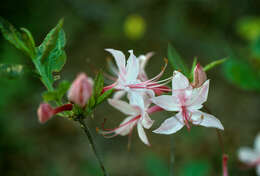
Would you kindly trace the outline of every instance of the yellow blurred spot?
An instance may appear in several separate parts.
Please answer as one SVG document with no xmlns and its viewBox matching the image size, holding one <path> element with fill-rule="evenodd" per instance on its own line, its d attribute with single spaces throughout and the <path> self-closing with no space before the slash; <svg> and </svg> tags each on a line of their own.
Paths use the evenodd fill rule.
<svg viewBox="0 0 260 176">
<path fill-rule="evenodd" d="M 237 28 L 238 33 L 244 38 L 248 40 L 256 40 L 259 36 L 260 38 L 260 18 L 258 17 L 244 17 L 238 21 Z"/>
<path fill-rule="evenodd" d="M 137 40 L 143 37 L 146 30 L 146 24 L 144 18 L 142 16 L 135 14 L 131 15 L 130 15 L 126 18 L 124 26 L 124 30 L 125 34 L 128 38 L 133 40 Z"/>
</svg>

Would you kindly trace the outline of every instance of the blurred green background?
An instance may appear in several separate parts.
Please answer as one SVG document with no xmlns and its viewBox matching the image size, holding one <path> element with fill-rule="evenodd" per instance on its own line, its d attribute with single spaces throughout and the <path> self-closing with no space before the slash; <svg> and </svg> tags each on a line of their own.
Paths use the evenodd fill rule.
<svg viewBox="0 0 260 176">
<path fill-rule="evenodd" d="M 260 119 L 259 114 L 260 98 L 260 0 L 239 1 L 233 0 L 150 0 L 57 0 L 11 0 L 1 2 L 0 15 L 17 27 L 25 27 L 31 31 L 38 46 L 49 30 L 54 27 L 60 18 L 64 17 L 65 21 L 64 28 L 68 40 L 66 50 L 68 57 L 67 62 L 61 74 L 62 78 L 72 81 L 79 71 L 94 76 L 95 71 L 101 68 L 106 69 L 105 58 L 110 55 L 104 51 L 105 47 L 122 50 L 126 53 L 128 49 L 134 49 L 136 56 L 153 50 L 155 54 L 149 63 L 147 69 L 148 75 L 152 76 L 159 72 L 164 62 L 162 58 L 167 57 L 167 46 L 169 42 L 173 44 L 189 65 L 196 55 L 202 65 L 229 56 L 228 62 L 208 72 L 208 76 L 211 82 L 208 102 L 206 104 L 224 125 L 223 139 L 225 150 L 229 155 L 229 171 L 232 176 L 256 175 L 254 169 L 244 170 L 237 159 L 237 149 L 242 146 L 252 146 L 254 139 L 260 128 Z M 25 175 L 30 176 L 68 176 L 72 175 L 83 176 L 91 176 L 102 175 L 86 138 L 77 124 L 71 121 L 59 118 L 55 118 L 44 125 L 38 123 L 36 112 L 38 105 L 42 101 L 41 94 L 45 89 L 35 75 L 29 72 L 21 77 L 14 79 L 0 77 L 0 175 L 7 176 Z M 185 128 L 173 136 L 155 135 L 149 129 L 147 133 L 152 146 L 147 148 L 139 139 L 136 132 L 133 133 L 131 151 L 127 150 L 128 137 L 116 137 L 108 140 L 96 133 L 95 128 L 100 127 L 105 117 L 109 127 L 115 127 L 125 116 L 108 105 L 103 103 L 96 111 L 94 120 L 89 119 L 88 123 L 91 127 L 106 167 L 112 176 L 161 176 L 168 175 L 170 156 L 171 142 L 174 149 L 174 176 L 214 176 L 221 175 L 221 148 L 218 141 L 215 129 L 208 129 L 200 127 L 193 127 L 189 133 Z M 26 64 L 32 67 L 30 60 L 6 41 L 0 35 L 0 63 L 13 63 Z M 151 117 L 158 120 L 152 129 L 156 128 L 170 114 L 164 113 L 159 113 Z M 168 75 L 172 72 L 170 65 L 167 70 Z"/>
</svg>

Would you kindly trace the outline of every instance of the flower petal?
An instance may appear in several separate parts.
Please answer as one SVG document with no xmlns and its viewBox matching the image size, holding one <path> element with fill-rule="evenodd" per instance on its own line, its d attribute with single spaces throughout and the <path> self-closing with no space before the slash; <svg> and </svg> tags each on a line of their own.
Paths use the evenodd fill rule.
<svg viewBox="0 0 260 176">
<path fill-rule="evenodd" d="M 152 124 L 153 125 L 154 120 L 153 120 L 149 117 L 148 113 L 144 113 L 144 115 L 142 119 L 142 122 L 141 122 L 144 127 L 144 128 L 148 129 L 151 128 Z"/>
<path fill-rule="evenodd" d="M 180 110 L 180 106 L 178 102 L 178 98 L 177 100 L 175 97 L 168 95 L 162 95 L 157 97 L 151 98 L 151 101 L 155 104 L 168 111 L 178 111 Z"/>
<path fill-rule="evenodd" d="M 127 60 L 126 73 L 126 77 L 128 84 L 132 84 L 135 83 L 136 80 L 138 76 L 139 72 L 139 62 L 138 62 L 136 57 L 133 53 L 133 50 L 129 50 L 130 55 L 128 61 Z"/>
<path fill-rule="evenodd" d="M 137 91 L 128 91 L 128 95 L 127 96 L 131 105 L 135 105 L 139 107 L 140 109 L 144 110 L 144 104 L 143 93 L 145 92 Z"/>
<path fill-rule="evenodd" d="M 256 151 L 260 154 L 260 133 L 259 133 L 256 138 L 255 140 L 254 147 Z"/>
<path fill-rule="evenodd" d="M 143 143 L 149 146 L 150 144 L 144 130 L 141 123 L 139 123 L 137 124 L 138 134 L 140 138 Z"/>
<path fill-rule="evenodd" d="M 138 115 L 139 113 L 138 109 L 137 109 L 133 106 L 132 106 L 129 104 L 123 101 L 116 99 L 108 99 L 108 103 L 116 109 L 127 115 Z"/>
<path fill-rule="evenodd" d="M 121 51 L 113 49 L 104 49 L 109 52 L 113 55 L 113 56 L 119 69 L 119 71 L 125 73 L 126 69 L 125 71 L 125 63 L 126 61 L 125 56 Z"/>
<path fill-rule="evenodd" d="M 189 86 L 189 81 L 186 76 L 181 73 L 182 72 L 174 71 L 173 75 L 172 84 L 172 88 L 173 92 L 175 90 L 188 88 Z"/>
<path fill-rule="evenodd" d="M 172 134 L 176 132 L 181 129 L 184 125 L 179 118 L 178 120 L 176 116 L 172 116 L 174 117 L 171 117 L 167 119 L 163 122 L 159 128 L 153 131 L 154 133 L 163 134 Z"/>
<path fill-rule="evenodd" d="M 257 158 L 258 157 L 255 151 L 250 148 L 246 147 L 243 147 L 239 149 L 238 152 L 238 157 L 240 161 L 250 164 L 254 162 Z"/>
<path fill-rule="evenodd" d="M 126 125 L 121 127 L 122 128 L 118 128 L 115 132 L 117 134 L 119 134 L 123 136 L 128 135 L 135 125 L 136 123 L 136 121 L 134 121 Z M 121 125 L 128 122 L 129 121 L 133 118 L 135 117 L 131 116 L 126 118 L 119 124 Z"/>
<path fill-rule="evenodd" d="M 192 112 L 192 116 L 191 118 L 192 122 L 194 125 L 198 125 L 202 126 L 209 127 L 217 128 L 221 130 L 224 130 L 224 128 L 220 121 L 215 117 L 212 115 L 205 113 L 201 111 L 197 110 L 197 111 Z"/>
<path fill-rule="evenodd" d="M 124 96 L 126 92 L 124 91 L 116 91 L 113 96 L 113 99 L 120 99 Z"/>
<path fill-rule="evenodd" d="M 203 103 L 206 102 L 208 96 L 209 86 L 209 80 L 208 80 L 199 88 L 195 88 L 192 90 L 192 94 L 190 99 L 187 101 L 186 105 L 191 107 L 188 108 L 195 110 L 199 109 L 201 108 Z"/>
</svg>

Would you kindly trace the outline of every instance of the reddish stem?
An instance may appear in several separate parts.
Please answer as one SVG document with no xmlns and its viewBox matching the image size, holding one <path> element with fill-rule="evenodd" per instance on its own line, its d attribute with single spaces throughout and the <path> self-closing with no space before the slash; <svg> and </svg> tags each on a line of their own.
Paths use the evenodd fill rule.
<svg viewBox="0 0 260 176">
<path fill-rule="evenodd" d="M 228 176 L 228 170 L 227 166 L 228 156 L 225 154 L 223 154 L 222 158 L 222 162 L 223 176 Z"/>
</svg>

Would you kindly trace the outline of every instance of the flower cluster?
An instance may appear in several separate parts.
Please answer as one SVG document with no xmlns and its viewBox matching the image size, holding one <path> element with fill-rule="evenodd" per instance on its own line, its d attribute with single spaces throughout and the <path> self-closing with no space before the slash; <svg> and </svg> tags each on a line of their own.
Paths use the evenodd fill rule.
<svg viewBox="0 0 260 176">
<path fill-rule="evenodd" d="M 117 128 L 113 129 L 104 129 L 101 133 L 108 137 L 113 137 L 117 135 L 126 135 L 130 134 L 136 125 L 141 141 L 147 145 L 150 145 L 144 130 L 152 127 L 154 121 L 149 117 L 152 113 L 163 110 L 176 112 L 175 115 L 165 120 L 158 129 L 154 130 L 153 133 L 167 134 L 171 134 L 176 132 L 185 126 L 190 130 L 191 124 L 217 128 L 223 130 L 224 129 L 220 121 L 214 116 L 204 112 L 200 111 L 207 99 L 209 87 L 209 81 L 202 67 L 198 63 L 196 66 L 193 73 L 193 82 L 190 82 L 187 77 L 178 71 L 173 71 L 173 76 L 163 80 L 159 80 L 162 75 L 163 75 L 166 65 L 158 75 L 149 80 L 145 71 L 145 67 L 152 54 L 138 56 L 137 58 L 134 54 L 132 50 L 129 51 L 130 55 L 126 63 L 125 55 L 120 51 L 112 49 L 105 49 L 112 54 L 116 62 L 117 68 L 113 66 L 112 69 L 116 77 L 114 83 L 104 88 L 104 92 L 112 88 L 117 90 L 113 98 L 108 100 L 109 104 L 123 113 L 127 116 Z M 128 102 L 122 101 L 121 99 L 125 93 L 127 96 Z M 172 92 L 172 95 L 160 95 L 167 92 Z M 172 88 L 170 88 L 166 85 L 171 81 L 172 83 Z"/>
</svg>

